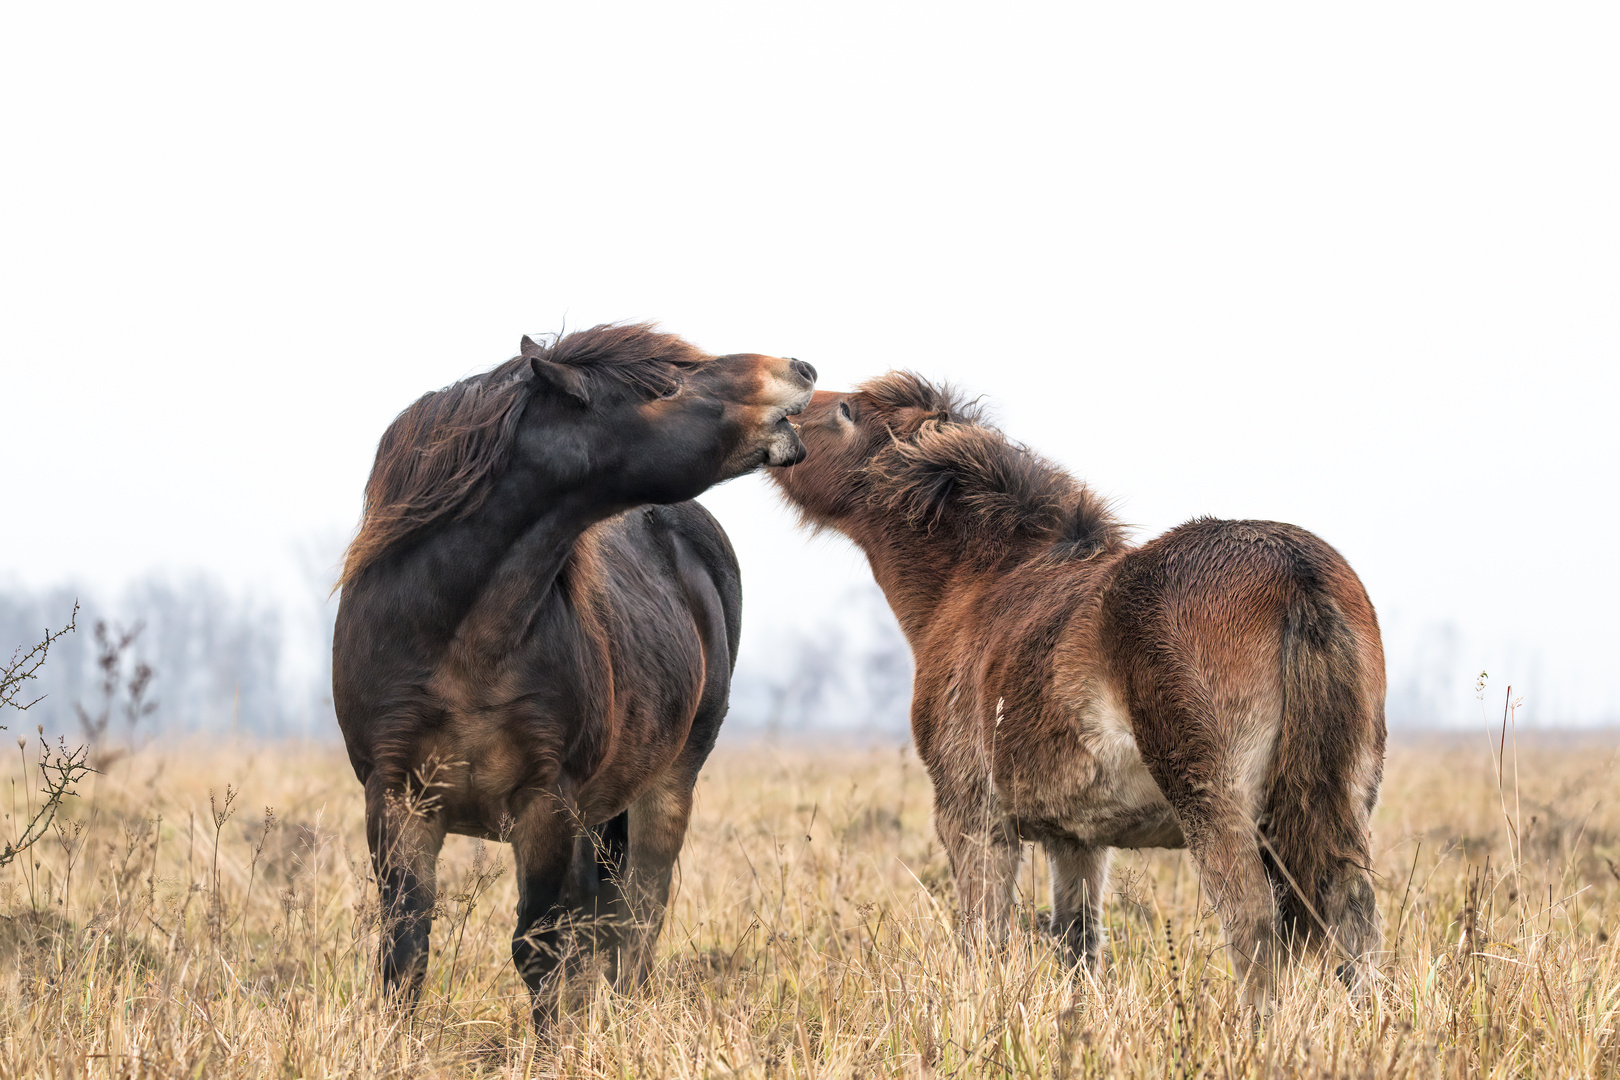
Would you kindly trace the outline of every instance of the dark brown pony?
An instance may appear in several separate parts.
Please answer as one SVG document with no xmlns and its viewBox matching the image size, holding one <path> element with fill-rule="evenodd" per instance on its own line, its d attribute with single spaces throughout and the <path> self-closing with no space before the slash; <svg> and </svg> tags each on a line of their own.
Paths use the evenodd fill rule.
<svg viewBox="0 0 1620 1080">
<path fill-rule="evenodd" d="M 1084 961 L 1096 960 L 1110 848 L 1186 847 L 1222 922 L 1247 1002 L 1263 1001 L 1284 951 L 1330 940 L 1347 959 L 1359 962 L 1379 941 L 1370 867 L 1368 818 L 1376 800 L 1384 753 L 1384 664 L 1376 615 L 1357 577 L 1336 551 L 1304 529 L 1272 522 L 1198 519 L 1134 547 L 1102 500 L 1063 472 L 987 425 L 976 407 L 912 374 L 890 373 L 849 394 L 817 392 L 800 421 L 807 461 L 768 473 L 810 524 L 843 532 L 862 548 L 910 643 L 917 667 L 911 719 L 916 745 L 934 783 L 937 828 L 951 859 L 964 916 L 1004 933 L 1023 839 L 1042 842 L 1050 859 L 1054 899 L 1052 927 Z M 1365 965 L 1353 961 L 1339 971 L 1355 987 Z"/>
<path fill-rule="evenodd" d="M 448 831 L 512 843 L 520 895 L 512 954 L 543 1019 L 553 999 L 543 992 L 570 942 L 569 924 L 590 924 L 607 944 L 619 984 L 645 974 L 687 824 L 696 776 L 719 733 L 738 645 L 740 594 L 737 561 L 719 524 L 691 499 L 712 485 L 761 466 L 796 463 L 804 451 L 789 420 L 809 400 L 815 371 L 801 361 L 749 354 L 714 357 L 647 325 L 596 327 L 541 346 L 525 337 L 520 355 L 489 372 L 426 395 L 403 412 L 384 433 L 367 487 L 363 523 L 346 556 L 334 642 L 334 703 L 352 764 L 365 787 L 368 835 L 386 918 L 381 960 L 387 983 L 415 997 L 425 970 L 438 852 Z"/>
</svg>

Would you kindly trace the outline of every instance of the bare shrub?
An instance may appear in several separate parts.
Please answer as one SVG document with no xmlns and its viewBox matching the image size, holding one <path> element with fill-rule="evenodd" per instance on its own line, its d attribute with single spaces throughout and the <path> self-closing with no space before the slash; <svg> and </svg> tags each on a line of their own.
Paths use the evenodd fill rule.
<svg viewBox="0 0 1620 1080">
<path fill-rule="evenodd" d="M 103 770 L 125 755 L 137 736 L 137 725 L 157 709 L 157 703 L 147 699 L 155 672 L 149 664 L 137 659 L 126 673 L 125 657 L 142 633 L 145 624 L 138 622 L 129 629 L 113 626 L 105 620 L 97 620 L 94 632 L 97 645 L 97 666 L 101 673 L 100 700 L 93 713 L 78 702 L 74 708 L 87 744 L 89 761 L 96 771 Z M 123 719 L 128 746 L 120 747 L 109 746 L 109 728 L 115 714 Z"/>
<path fill-rule="evenodd" d="M 8 865 L 36 844 L 51 828 L 64 799 L 77 794 L 76 785 L 91 769 L 87 762 L 87 750 L 82 747 L 71 751 L 60 739 L 55 749 L 45 740 L 42 725 L 38 730 L 40 745 L 35 763 L 40 776 L 39 803 L 35 805 L 33 789 L 27 787 L 27 739 L 18 736 L 18 749 L 24 760 L 25 810 L 20 818 L 14 809 L 7 817 L 11 833 L 0 842 L 0 868 Z M 26 650 L 19 646 L 14 650 L 11 660 L 0 670 L 0 707 L 25 712 L 42 700 L 38 697 L 28 698 L 26 684 L 36 679 L 53 643 L 75 630 L 78 607 L 76 603 L 68 623 L 59 630 L 46 630 L 41 640 Z M 66 832 L 58 832 L 66 850 L 72 843 Z M 13 781 L 12 804 L 16 808 L 15 785 Z"/>
</svg>

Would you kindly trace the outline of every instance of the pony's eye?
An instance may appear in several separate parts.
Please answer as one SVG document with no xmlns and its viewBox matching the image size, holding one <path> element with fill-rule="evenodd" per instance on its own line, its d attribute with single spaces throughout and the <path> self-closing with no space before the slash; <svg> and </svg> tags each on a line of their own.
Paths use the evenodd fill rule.
<svg viewBox="0 0 1620 1080">
<path fill-rule="evenodd" d="M 846 401 L 840 401 L 838 405 L 839 412 L 844 421 L 853 422 L 853 415 Z"/>
<path fill-rule="evenodd" d="M 677 380 L 672 383 L 668 389 L 658 395 L 656 400 L 669 400 L 678 396 L 684 388 L 683 381 Z"/>
</svg>

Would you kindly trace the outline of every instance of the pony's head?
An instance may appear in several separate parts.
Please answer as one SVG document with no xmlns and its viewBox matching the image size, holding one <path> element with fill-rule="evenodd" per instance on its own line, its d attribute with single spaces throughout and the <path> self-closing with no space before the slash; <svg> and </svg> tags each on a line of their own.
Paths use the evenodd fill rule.
<svg viewBox="0 0 1620 1080">
<path fill-rule="evenodd" d="M 811 527 L 835 529 L 861 542 L 883 536 L 927 534 L 945 542 L 957 556 L 990 562 L 1027 541 L 1052 554 L 1086 556 L 1122 542 L 1122 532 L 1102 499 L 1054 465 L 989 425 L 979 404 L 910 372 L 889 372 L 848 393 L 817 391 L 798 420 L 807 455 L 804 463 L 768 472 Z"/>
<path fill-rule="evenodd" d="M 707 355 L 679 338 L 643 325 L 608 326 L 570 335 L 544 345 L 524 337 L 519 359 L 525 360 L 534 384 L 530 402 L 518 429 L 518 451 L 532 464 L 568 483 L 586 484 L 610 499 L 627 503 L 670 503 L 692 498 L 714 484 L 767 465 L 792 465 L 804 458 L 804 447 L 791 420 L 811 399 L 816 371 L 804 361 L 756 354 Z"/>
<path fill-rule="evenodd" d="M 950 386 L 934 384 L 910 372 L 893 372 L 867 382 L 853 392 L 816 391 L 798 421 L 808 460 L 806 466 L 772 470 L 769 475 L 793 501 L 809 525 L 836 528 L 869 511 L 875 484 L 880 480 L 880 463 L 899 446 L 915 442 L 925 428 L 936 430 L 944 423 L 978 423 L 982 419 L 977 408 L 962 401 Z"/>
<path fill-rule="evenodd" d="M 804 361 L 753 354 L 713 356 L 648 324 L 603 325 L 540 343 L 524 336 L 519 355 L 489 371 L 425 395 L 399 415 L 383 435 L 367 486 L 363 522 L 346 556 L 341 584 L 347 584 L 395 542 L 439 521 L 466 517 L 488 504 L 521 516 L 529 503 L 554 506 L 561 499 L 608 508 L 685 501 L 715 484 L 765 465 L 789 466 L 803 459 L 805 449 L 791 420 L 811 399 L 816 370 Z"/>
</svg>

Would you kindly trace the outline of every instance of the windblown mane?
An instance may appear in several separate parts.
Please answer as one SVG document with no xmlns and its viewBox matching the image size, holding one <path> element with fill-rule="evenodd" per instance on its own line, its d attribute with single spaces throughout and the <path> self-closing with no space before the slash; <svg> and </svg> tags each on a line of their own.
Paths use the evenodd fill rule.
<svg viewBox="0 0 1620 1080">
<path fill-rule="evenodd" d="M 650 396 L 668 391 L 677 380 L 676 370 L 709 360 L 707 354 L 674 335 L 661 333 L 651 324 L 604 325 L 560 336 L 539 347 L 525 339 L 524 353 L 484 373 L 425 394 L 398 416 L 383 434 L 366 488 L 361 526 L 347 551 L 339 587 L 349 584 L 399 539 L 447 516 L 463 517 L 479 509 L 496 478 L 506 467 L 521 417 L 535 387 L 530 357 L 576 368 L 588 379 L 607 378 Z"/>
<path fill-rule="evenodd" d="M 978 401 L 966 401 L 948 385 L 936 386 L 909 372 L 895 372 L 862 385 L 861 394 L 887 410 L 909 409 L 930 412 L 913 429 L 897 433 L 873 461 L 868 499 L 873 505 L 902 517 L 911 526 L 932 532 L 947 531 L 959 536 L 962 548 L 977 561 L 994 561 L 1022 540 L 1050 543 L 1049 554 L 1059 558 L 1085 558 L 1123 545 L 1125 532 L 1105 500 L 1058 467 L 989 424 Z"/>
</svg>

